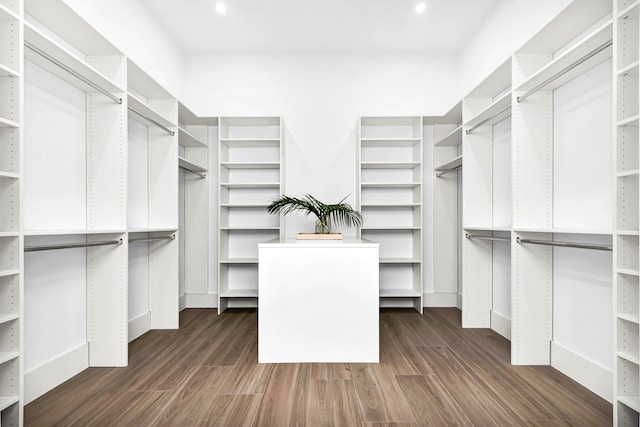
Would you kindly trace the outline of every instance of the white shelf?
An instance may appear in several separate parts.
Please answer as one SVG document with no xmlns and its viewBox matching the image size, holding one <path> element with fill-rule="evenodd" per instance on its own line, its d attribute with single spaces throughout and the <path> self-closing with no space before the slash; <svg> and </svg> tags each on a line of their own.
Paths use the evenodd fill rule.
<svg viewBox="0 0 640 427">
<path fill-rule="evenodd" d="M 227 298 L 258 298 L 258 289 L 229 289 L 221 292 L 220 297 Z"/>
<path fill-rule="evenodd" d="M 220 186 L 226 188 L 279 188 L 281 183 L 232 183 L 226 182 L 228 183 L 220 183 Z"/>
<path fill-rule="evenodd" d="M 632 323 L 639 324 L 640 324 L 640 314 L 638 313 L 618 313 L 617 316 L 619 319 L 627 321 Z"/>
<path fill-rule="evenodd" d="M 640 236 L 640 230 L 618 230 L 616 233 L 619 235 L 626 236 Z"/>
<path fill-rule="evenodd" d="M 610 230 L 584 229 L 555 228 L 544 229 L 528 228 L 517 228 L 517 227 L 512 230 L 516 232 L 533 233 L 542 233 L 565 234 L 570 234 L 593 235 L 611 235 L 614 233 Z"/>
<path fill-rule="evenodd" d="M 15 121 L 0 117 L 0 128 L 4 127 L 13 128 L 18 128 L 20 127 L 19 123 L 15 122 Z"/>
<path fill-rule="evenodd" d="M 616 268 L 616 272 L 620 274 L 623 274 L 631 276 L 640 276 L 640 271 L 636 270 L 622 268 L 618 268 L 617 270 Z"/>
<path fill-rule="evenodd" d="M 619 395 L 618 398 L 618 402 L 619 402 L 632 409 L 637 412 L 640 412 L 640 396 L 627 396 Z"/>
<path fill-rule="evenodd" d="M 179 167 L 194 173 L 202 173 L 207 172 L 207 169 L 192 162 L 184 158 L 179 156 L 178 159 Z"/>
<path fill-rule="evenodd" d="M 390 209 L 397 208 L 412 208 L 419 207 L 422 205 L 419 203 L 396 203 L 392 204 L 388 203 L 362 203 L 360 208 L 392 208 Z"/>
<path fill-rule="evenodd" d="M 499 122 L 511 115 L 511 111 L 507 108 L 511 105 L 511 92 L 508 91 L 497 98 L 486 108 L 474 117 L 467 121 L 464 125 L 466 127 L 472 127 L 482 123 L 483 126 L 489 126 Z"/>
<path fill-rule="evenodd" d="M 413 258 L 393 257 L 380 257 L 379 261 L 381 265 L 382 264 L 419 264 L 421 263 L 421 259 L 417 258 Z"/>
<path fill-rule="evenodd" d="M 361 169 L 412 169 L 420 166 L 421 162 L 361 162 Z"/>
<path fill-rule="evenodd" d="M 617 353 L 618 357 L 619 357 L 635 364 L 640 364 L 640 360 L 639 357 L 640 355 L 638 351 L 620 351 Z"/>
<path fill-rule="evenodd" d="M 364 226 L 360 228 L 363 231 L 385 231 L 389 230 L 390 231 L 397 230 L 401 231 L 408 230 L 419 230 L 422 228 L 418 226 Z"/>
<path fill-rule="evenodd" d="M 15 13 L 2 4 L 0 4 L 0 21 L 3 21 L 14 20 L 17 22 L 21 21 L 20 20 L 19 16 Z"/>
<path fill-rule="evenodd" d="M 616 175 L 616 177 L 621 178 L 631 176 L 636 176 L 640 174 L 640 170 L 636 169 L 634 170 L 626 171 L 622 172 L 618 172 Z"/>
<path fill-rule="evenodd" d="M 6 172 L 1 172 L 0 170 L 0 179 L 4 178 L 11 179 L 17 179 L 19 178 L 19 174 L 18 173 Z"/>
<path fill-rule="evenodd" d="M 581 42 L 549 63 L 521 84 L 514 90 L 517 92 L 526 92 L 538 86 L 562 71 L 568 68 L 595 49 L 612 40 L 612 34 L 613 22 L 610 20 L 595 30 Z M 544 90 L 552 90 L 559 87 L 604 61 L 612 55 L 612 48 L 608 47 L 602 51 L 544 86 Z"/>
<path fill-rule="evenodd" d="M 413 182 L 409 183 L 362 183 L 361 186 L 363 188 L 414 188 L 419 186 L 422 184 L 419 182 Z"/>
<path fill-rule="evenodd" d="M 80 76 L 115 96 L 119 96 L 126 91 L 93 67 L 87 63 L 84 59 L 79 57 L 44 34 L 30 23 L 25 22 L 24 30 L 25 42 L 25 58 L 58 76 L 66 81 L 87 92 L 96 92 L 95 88 L 89 85 L 53 63 L 28 47 L 29 44 Z"/>
<path fill-rule="evenodd" d="M 5 410 L 6 409 L 19 402 L 19 398 L 16 396 L 0 396 L 0 412 Z"/>
<path fill-rule="evenodd" d="M 462 167 L 462 162 L 463 158 L 462 155 L 460 155 L 448 162 L 439 166 L 434 169 L 435 171 L 444 172 L 451 171 L 459 168 Z"/>
<path fill-rule="evenodd" d="M 220 231 L 278 231 L 280 228 L 277 226 L 230 226 L 232 227 L 226 226 L 220 226 Z"/>
<path fill-rule="evenodd" d="M 131 93 L 127 93 L 127 98 L 129 107 L 134 109 L 137 113 L 135 114 L 136 120 L 139 120 L 151 127 L 155 127 L 157 124 L 148 120 L 152 120 L 167 128 L 176 127 L 176 124 L 165 118 L 163 115 Z"/>
<path fill-rule="evenodd" d="M 634 10 L 632 9 L 636 9 L 639 7 L 640 1 L 635 1 L 635 2 L 631 4 L 627 7 L 618 12 L 618 18 L 622 18 L 629 14 Z"/>
<path fill-rule="evenodd" d="M 11 361 L 16 359 L 20 356 L 20 352 L 0 352 L 0 365 Z"/>
<path fill-rule="evenodd" d="M 187 147 L 207 147 L 206 143 L 198 139 L 190 133 L 181 127 L 178 127 L 179 145 Z"/>
<path fill-rule="evenodd" d="M 127 231 L 122 229 L 102 230 L 88 230 L 84 229 L 80 230 L 74 230 L 70 229 L 68 230 L 25 230 L 24 233 L 25 236 L 54 236 L 77 235 L 89 235 L 112 234 L 122 234 Z"/>
<path fill-rule="evenodd" d="M 0 232 L 0 238 L 5 237 L 17 237 L 21 234 L 19 232 L 15 232 L 11 231 L 12 232 Z"/>
<path fill-rule="evenodd" d="M 9 269 L 7 270 L 0 270 L 0 277 L 5 277 L 18 275 L 20 271 L 17 269 Z"/>
<path fill-rule="evenodd" d="M 277 162 L 220 162 L 220 166 L 229 169 L 279 169 L 281 165 Z"/>
<path fill-rule="evenodd" d="M 456 146 L 461 144 L 462 126 L 459 126 L 451 132 L 440 140 L 435 142 L 433 146 Z"/>
<path fill-rule="evenodd" d="M 129 233 L 167 233 L 175 232 L 179 231 L 175 228 L 133 228 L 128 230 Z"/>
<path fill-rule="evenodd" d="M 418 138 L 361 138 L 360 141 L 362 147 L 410 147 L 420 143 L 422 139 Z"/>
<path fill-rule="evenodd" d="M 19 77 L 19 72 L 3 64 L 0 64 L 0 77 Z"/>
<path fill-rule="evenodd" d="M 470 226 L 471 227 L 464 226 L 463 229 L 467 231 L 479 231 L 500 232 L 509 232 L 512 230 L 511 227 L 494 227 Z"/>
<path fill-rule="evenodd" d="M 616 74 L 620 77 L 620 76 L 633 75 L 637 76 L 639 73 L 639 67 L 640 61 L 636 61 L 618 70 Z"/>
<path fill-rule="evenodd" d="M 222 208 L 261 208 L 265 209 L 271 204 L 269 203 L 243 203 L 233 204 L 227 203 L 223 203 L 219 205 Z"/>
<path fill-rule="evenodd" d="M 222 258 L 224 259 L 220 259 L 220 263 L 223 264 L 257 264 L 259 259 L 255 258 Z"/>
<path fill-rule="evenodd" d="M 266 138 L 262 139 L 258 138 L 243 139 L 239 139 L 221 138 L 220 143 L 230 147 L 252 148 L 261 147 L 278 147 L 280 144 L 280 138 Z"/>
<path fill-rule="evenodd" d="M 0 324 L 2 324 L 14 321 L 19 319 L 21 317 L 17 314 L 0 314 Z"/>
<path fill-rule="evenodd" d="M 412 289 L 379 289 L 379 298 L 417 298 L 421 297 L 420 292 Z"/>
</svg>

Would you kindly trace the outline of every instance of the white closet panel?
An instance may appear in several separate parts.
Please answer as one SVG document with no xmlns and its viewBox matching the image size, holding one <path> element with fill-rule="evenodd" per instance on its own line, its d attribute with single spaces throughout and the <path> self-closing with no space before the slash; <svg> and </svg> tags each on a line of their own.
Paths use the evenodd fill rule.
<svg viewBox="0 0 640 427">
<path fill-rule="evenodd" d="M 179 175 L 179 201 L 178 199 L 179 206 L 178 210 L 179 218 L 179 228 L 178 232 L 180 249 L 179 250 L 179 296 L 185 295 L 185 219 L 185 171 L 180 170 Z M 184 150 L 181 146 L 180 155 L 184 156 Z"/>
<path fill-rule="evenodd" d="M 612 133 L 612 61 L 608 60 L 556 90 L 554 94 L 554 149 L 553 227 L 558 228 L 612 230 L 613 224 L 613 210 L 605 207 L 613 206 Z"/>
<path fill-rule="evenodd" d="M 218 226 L 218 195 L 217 174 L 211 172 L 209 178 L 210 182 L 209 187 L 209 230 L 212 230 L 209 234 L 209 293 L 217 294 L 218 288 L 218 248 L 217 233 L 213 232 Z M 208 149 L 208 165 L 218 165 L 218 150 L 212 147 L 218 147 L 218 127 L 210 127 L 208 134 L 209 135 L 208 146 L 213 148 Z"/>
<path fill-rule="evenodd" d="M 493 159 L 492 166 L 493 180 L 493 195 L 492 199 L 493 207 L 493 227 L 511 227 L 512 222 L 511 217 L 512 208 L 511 199 L 511 149 L 512 145 L 511 140 L 511 118 L 509 117 L 494 125 L 493 128 L 493 144 L 492 153 Z"/>
<path fill-rule="evenodd" d="M 149 196 L 148 175 L 148 128 L 140 122 L 133 120 L 129 120 L 128 131 L 128 152 L 129 156 L 128 163 L 128 229 L 147 229 L 149 224 L 148 201 Z"/>
<path fill-rule="evenodd" d="M 612 300 L 613 296 L 611 271 L 613 270 L 611 252 L 583 249 L 554 247 L 553 260 L 553 341 L 572 351 L 609 369 L 613 369 Z M 611 244 L 611 238 L 607 236 L 589 236 L 565 234 L 557 234 L 555 240 L 590 243 Z"/>
<path fill-rule="evenodd" d="M 24 163 L 25 167 L 24 182 L 24 229 L 29 230 L 58 229 L 86 229 L 86 132 L 85 93 L 36 65 L 25 61 L 25 126 Z"/>
<path fill-rule="evenodd" d="M 511 247 L 509 242 L 501 242 L 495 241 L 493 244 L 492 270 L 493 274 L 493 306 L 492 311 L 499 314 L 507 319 L 511 319 Z"/>
<path fill-rule="evenodd" d="M 423 292 L 434 292 L 434 194 L 434 185 L 433 160 L 434 150 L 430 149 L 424 149 L 422 163 L 424 168 L 423 173 L 423 258 L 424 265 L 423 272 Z M 424 147 L 431 147 L 434 143 L 434 131 L 433 126 L 423 126 L 423 141 Z"/>
<path fill-rule="evenodd" d="M 147 243 L 129 243 L 129 262 L 128 273 L 129 277 L 128 298 L 128 320 L 130 321 L 139 317 L 149 312 L 149 248 Z"/>
<path fill-rule="evenodd" d="M 25 371 L 27 372 L 86 343 L 87 339 L 86 280 L 87 273 L 85 248 L 25 253 L 25 264 L 24 304 L 25 338 Z M 26 245 L 79 242 L 84 241 L 84 236 L 58 236 L 54 237 L 29 237 Z"/>
</svg>

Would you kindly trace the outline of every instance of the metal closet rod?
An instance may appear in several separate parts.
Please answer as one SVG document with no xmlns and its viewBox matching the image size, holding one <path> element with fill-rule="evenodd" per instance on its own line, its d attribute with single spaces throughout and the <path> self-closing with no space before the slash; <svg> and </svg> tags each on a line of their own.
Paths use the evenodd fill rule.
<svg viewBox="0 0 640 427">
<path fill-rule="evenodd" d="M 204 174 L 198 173 L 200 172 L 193 171 L 185 167 L 180 166 L 180 168 L 190 173 L 198 176 L 204 179 L 205 177 L 206 179 L 206 175 Z"/>
<path fill-rule="evenodd" d="M 578 60 L 570 65 L 542 82 L 523 94 L 517 97 L 517 101 L 518 103 L 522 101 L 548 84 L 585 62 L 607 48 L 612 45 L 612 41 L 610 40 L 601 45 Z"/>
<path fill-rule="evenodd" d="M 476 129 L 481 126 L 485 123 L 493 119 L 511 108 L 511 105 L 509 105 L 497 112 L 493 115 L 470 128 L 465 131 L 467 135 L 471 133 Z"/>
<path fill-rule="evenodd" d="M 99 246 L 116 245 L 121 245 L 123 242 L 122 238 L 118 240 L 108 241 L 82 242 L 78 243 L 56 244 L 46 245 L 28 246 L 24 247 L 24 252 L 28 252 L 63 249 L 76 248 Z"/>
<path fill-rule="evenodd" d="M 493 241 L 511 241 L 511 237 L 504 237 L 488 236 L 469 234 L 471 233 L 465 233 L 465 237 L 468 239 L 488 240 Z"/>
<path fill-rule="evenodd" d="M 151 242 L 157 241 L 168 240 L 174 240 L 176 237 L 174 233 L 173 235 L 169 236 L 158 237 L 142 238 L 129 239 L 129 243 Z"/>
<path fill-rule="evenodd" d="M 517 236 L 517 243 L 537 244 L 540 245 L 555 246 L 576 248 L 587 249 L 602 250 L 607 251 L 612 251 L 612 245 L 596 244 L 590 244 L 570 242 L 556 241 L 537 240 L 531 239 L 523 239 Z"/>
<path fill-rule="evenodd" d="M 25 41 L 25 46 L 52 63 L 80 80 L 116 102 L 119 104 L 122 104 L 122 98 L 115 95 L 73 70 L 38 48 L 30 43 Z"/>
<path fill-rule="evenodd" d="M 132 107 L 132 106 L 128 105 L 128 109 L 134 113 L 154 124 L 172 136 L 176 133 L 172 130 L 166 127 L 157 121 L 149 117 Z"/>
<path fill-rule="evenodd" d="M 446 174 L 457 170 L 461 168 L 463 166 L 461 165 L 442 171 L 438 171 L 440 172 L 436 173 L 436 177 L 441 177 L 441 176 Z"/>
</svg>

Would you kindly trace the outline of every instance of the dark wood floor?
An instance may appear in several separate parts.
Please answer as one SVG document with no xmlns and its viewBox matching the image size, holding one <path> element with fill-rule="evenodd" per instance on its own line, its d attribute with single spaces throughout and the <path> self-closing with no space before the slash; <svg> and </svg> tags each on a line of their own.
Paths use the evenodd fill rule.
<svg viewBox="0 0 640 427">
<path fill-rule="evenodd" d="M 90 368 L 25 407 L 25 426 L 192 426 L 206 425 L 227 426 L 348 426 L 389 427 L 455 425 L 496 426 L 606 426 L 612 424 L 612 405 L 550 367 L 510 366 L 509 342 L 489 329 L 460 329 L 460 312 L 455 309 L 427 309 L 423 316 L 412 310 L 387 309 L 381 310 L 381 364 L 257 364 L 257 314 L 255 310 L 230 310 L 219 316 L 215 310 L 189 309 L 181 313 L 179 331 L 151 331 L 130 344 L 128 368 Z"/>
</svg>

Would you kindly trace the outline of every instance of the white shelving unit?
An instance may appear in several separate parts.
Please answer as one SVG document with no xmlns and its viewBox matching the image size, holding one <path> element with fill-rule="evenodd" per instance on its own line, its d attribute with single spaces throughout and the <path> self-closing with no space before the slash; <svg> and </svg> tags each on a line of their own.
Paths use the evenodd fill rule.
<svg viewBox="0 0 640 427">
<path fill-rule="evenodd" d="M 357 205 L 363 216 L 363 225 L 359 232 L 362 238 L 380 243 L 380 306 L 412 307 L 422 314 L 423 284 L 422 273 L 422 196 L 423 192 L 422 149 L 422 117 L 361 117 L 359 124 L 358 157 L 358 186 Z"/>
<path fill-rule="evenodd" d="M 487 240 L 494 237 L 494 216 L 500 216 L 500 212 L 494 212 L 495 206 L 494 199 L 499 197 L 494 181 L 494 126 L 511 116 L 511 59 L 502 64 L 463 99 L 463 135 L 462 139 L 463 165 L 463 228 L 466 237 L 477 236 L 477 238 L 462 238 L 462 285 L 463 289 L 462 304 L 462 327 L 491 327 L 494 277 L 493 272 L 493 252 L 495 240 Z M 511 205 L 501 207 L 510 211 Z"/>
<path fill-rule="evenodd" d="M 620 426 L 637 426 L 640 422 L 640 361 L 638 355 L 640 348 L 640 293 L 639 250 L 640 223 L 638 214 L 640 210 L 639 185 L 639 121 L 640 85 L 638 67 L 640 56 L 639 36 L 640 32 L 639 18 L 640 2 L 628 0 L 613 0 L 614 72 L 615 169 L 616 207 L 614 235 L 614 326 L 615 330 L 614 393 L 614 424 Z"/>
<path fill-rule="evenodd" d="M 423 117 L 423 125 L 433 127 L 433 167 L 434 171 L 433 192 L 433 238 L 434 252 L 433 268 L 434 294 L 440 298 L 444 295 L 452 295 L 456 306 L 461 307 L 461 296 L 458 284 L 459 250 L 459 226 L 458 222 L 459 204 L 459 194 L 463 161 L 462 154 L 462 103 L 458 102 L 444 117 Z"/>
<path fill-rule="evenodd" d="M 22 155 L 23 79 L 23 1 L 1 0 L 0 5 L 0 58 L 0 152 L 0 424 L 10 426 L 23 424 L 23 372 L 24 368 L 23 309 L 23 276 L 22 272 L 23 258 L 22 254 L 23 240 L 20 234 L 22 226 L 21 217 Z"/>
<path fill-rule="evenodd" d="M 219 261 L 218 284 L 218 310 L 220 314 L 228 308 L 257 306 L 258 288 L 258 261 L 257 244 L 280 237 L 282 228 L 281 218 L 266 213 L 266 208 L 271 201 L 284 193 L 283 128 L 281 117 L 220 117 L 219 122 L 219 154 L 218 175 L 219 179 L 218 252 Z"/>
<path fill-rule="evenodd" d="M 552 342 L 558 339 L 554 334 L 554 271 L 560 268 L 558 261 L 562 251 L 555 251 L 552 246 L 517 243 L 525 239 L 553 242 L 569 239 L 564 233 L 579 234 L 581 241 L 601 241 L 603 229 L 607 240 L 612 234 L 608 221 L 609 210 L 605 208 L 610 186 L 604 185 L 604 195 L 598 187 L 586 192 L 574 187 L 609 170 L 609 162 L 595 162 L 585 169 L 574 158 L 567 160 L 563 145 L 570 146 L 575 138 L 567 138 L 564 125 L 569 122 L 557 105 L 563 104 L 559 90 L 609 59 L 612 53 L 612 37 L 611 2 L 603 0 L 593 1 L 579 1 L 573 2 L 513 55 L 513 206 L 512 261 L 512 364 L 551 364 Z M 580 147 L 593 152 L 600 149 L 609 152 L 609 131 L 604 136 L 588 149 L 586 143 L 594 144 L 594 138 L 586 137 Z M 588 125 L 598 124 L 607 127 L 608 114 L 601 114 Z M 566 216 L 572 218 L 571 223 L 577 230 L 568 230 L 563 220 Z M 584 215 L 597 203 L 599 215 Z M 562 199 L 560 194 L 572 194 L 574 198 L 568 206 L 566 197 Z M 587 225 L 580 223 L 591 217 L 596 219 Z M 582 129 L 575 128 L 571 130 L 575 134 Z M 601 181 L 605 183 L 609 177 L 605 176 Z M 602 103 L 609 107 L 607 99 Z"/>
<path fill-rule="evenodd" d="M 192 303 L 191 300 L 199 301 L 209 297 L 209 181 L 208 149 L 209 135 L 218 124 L 217 118 L 207 119 L 198 118 L 184 104 L 179 104 L 179 127 L 178 132 L 180 149 L 179 166 L 184 172 L 183 180 L 184 184 L 181 189 L 184 200 L 184 210 L 181 217 L 180 226 L 183 251 L 185 304 L 189 306 L 199 306 L 203 303 Z"/>
</svg>

